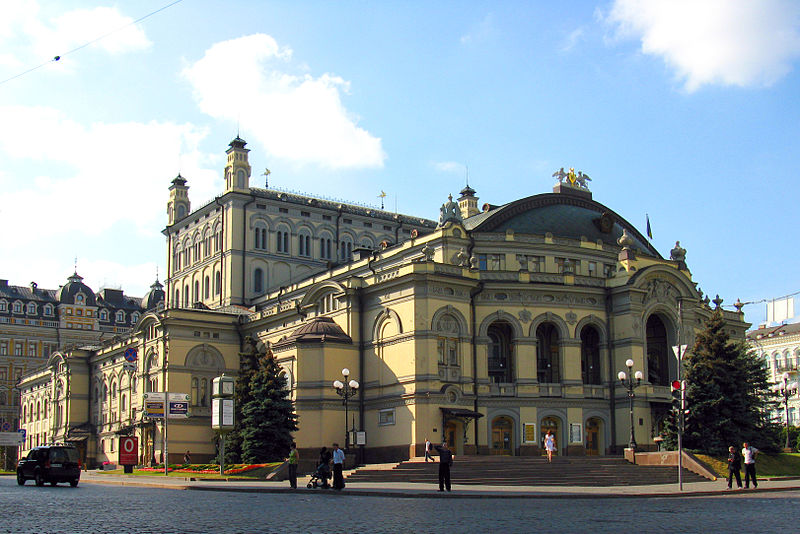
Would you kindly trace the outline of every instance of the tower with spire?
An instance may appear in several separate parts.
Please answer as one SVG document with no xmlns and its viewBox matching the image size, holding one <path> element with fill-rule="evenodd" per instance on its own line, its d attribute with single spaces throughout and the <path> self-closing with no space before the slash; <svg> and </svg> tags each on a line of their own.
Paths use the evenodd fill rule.
<svg viewBox="0 0 800 534">
<path fill-rule="evenodd" d="M 462 219 L 466 219 L 480 213 L 478 206 L 478 197 L 475 196 L 475 191 L 467 184 L 460 192 L 460 196 L 458 199 L 458 203 L 462 218 Z"/>
<path fill-rule="evenodd" d="M 249 193 L 249 181 L 251 174 L 251 167 L 248 160 L 248 154 L 250 150 L 245 148 L 246 142 L 238 136 L 230 142 L 229 148 L 226 152 L 227 156 L 227 161 L 225 169 L 225 192 L 238 192 Z"/>
<path fill-rule="evenodd" d="M 167 207 L 168 219 L 168 225 L 170 226 L 178 222 L 185 217 L 191 212 L 188 191 L 189 187 L 186 185 L 187 181 L 179 174 L 173 180 L 169 190 L 169 199 Z"/>
</svg>

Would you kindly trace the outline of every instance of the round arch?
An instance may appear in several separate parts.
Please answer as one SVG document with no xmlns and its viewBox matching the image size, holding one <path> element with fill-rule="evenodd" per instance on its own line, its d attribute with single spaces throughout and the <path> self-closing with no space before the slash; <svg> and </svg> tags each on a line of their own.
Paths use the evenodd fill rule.
<svg viewBox="0 0 800 534">
<path fill-rule="evenodd" d="M 184 361 L 184 366 L 195 369 L 201 368 L 206 369 L 214 369 L 215 372 L 222 373 L 226 368 L 225 361 L 220 351 L 213 346 L 208 344 L 200 344 L 189 350 Z"/>
<path fill-rule="evenodd" d="M 446 315 L 452 316 L 457 322 L 459 331 L 462 336 L 467 335 L 469 331 L 467 322 L 462 313 L 456 308 L 451 305 L 447 305 L 438 309 L 433 315 L 431 320 L 430 329 L 435 332 L 439 330 L 437 326 L 441 318 Z"/>
<path fill-rule="evenodd" d="M 486 430 L 489 441 L 490 454 L 510 455 L 515 457 L 520 446 L 521 440 L 521 425 L 518 411 L 513 410 L 506 408 L 489 409 L 485 420 Z M 496 424 L 502 419 L 510 420 L 511 428 L 507 428 L 503 425 Z"/>
<path fill-rule="evenodd" d="M 510 325 L 515 339 L 518 339 L 524 336 L 523 329 L 517 318 L 507 312 L 502 310 L 498 310 L 486 316 L 480 324 L 478 331 L 480 337 L 488 337 L 488 330 L 490 325 L 496 322 L 504 322 Z"/>
<path fill-rule="evenodd" d="M 554 324 L 558 331 L 559 337 L 562 340 L 568 340 L 573 339 L 570 334 L 570 330 L 563 318 L 551 312 L 546 312 L 539 315 L 533 319 L 529 328 L 529 337 L 536 339 L 536 333 L 539 326 L 544 323 L 550 323 Z"/>
<path fill-rule="evenodd" d="M 573 339 L 580 339 L 581 333 L 584 327 L 590 326 L 596 329 L 600 337 L 600 343 L 601 347 L 606 346 L 608 341 L 607 331 L 604 322 L 600 318 L 592 314 L 591 314 L 579 320 L 574 329 Z"/>
<path fill-rule="evenodd" d="M 376 341 L 380 341 L 379 336 L 383 327 L 387 322 L 392 321 L 397 324 L 397 334 L 403 334 L 403 328 L 401 319 L 398 313 L 390 308 L 386 308 L 378 314 L 373 324 L 372 333 L 372 339 Z"/>
</svg>

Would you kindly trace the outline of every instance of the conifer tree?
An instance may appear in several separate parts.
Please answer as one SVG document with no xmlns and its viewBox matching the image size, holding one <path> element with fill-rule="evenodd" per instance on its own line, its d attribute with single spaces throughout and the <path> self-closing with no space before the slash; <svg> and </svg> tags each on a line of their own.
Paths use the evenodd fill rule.
<svg viewBox="0 0 800 534">
<path fill-rule="evenodd" d="M 706 323 L 704 330 L 698 333 L 694 346 L 684 357 L 684 377 L 686 381 L 686 396 L 688 412 L 686 419 L 683 446 L 688 449 L 700 450 L 714 454 L 724 454 L 731 445 L 739 448 L 745 440 L 762 449 L 774 448 L 774 426 L 769 420 L 769 412 L 775 407 L 774 394 L 770 389 L 766 370 L 743 343 L 732 342 L 726 330 L 721 311 L 715 310 Z M 665 444 L 672 449 L 677 448 L 677 414 L 671 413 L 665 423 Z"/>
<path fill-rule="evenodd" d="M 235 383 L 234 402 L 234 430 L 227 434 L 225 438 L 225 464 L 235 464 L 242 463 L 242 435 L 244 427 L 243 408 L 252 398 L 252 380 L 258 371 L 259 363 L 259 355 L 253 339 L 248 336 L 245 341 L 243 350 L 239 354 L 240 364 L 239 372 Z"/>
<path fill-rule="evenodd" d="M 253 375 L 250 383 L 252 396 L 242 408 L 241 453 L 243 463 L 264 463 L 283 460 L 287 456 L 292 439 L 291 433 L 297 430 L 297 419 L 289 393 L 286 380 L 270 351 L 260 359 L 258 371 Z"/>
</svg>

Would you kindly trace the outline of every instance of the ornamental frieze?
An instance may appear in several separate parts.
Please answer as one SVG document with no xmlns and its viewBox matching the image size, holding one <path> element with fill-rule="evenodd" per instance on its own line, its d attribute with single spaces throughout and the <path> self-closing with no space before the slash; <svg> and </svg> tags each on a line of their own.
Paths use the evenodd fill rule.
<svg viewBox="0 0 800 534">
<path fill-rule="evenodd" d="M 648 301 L 654 300 L 660 302 L 672 304 L 677 302 L 679 291 L 670 283 L 663 279 L 657 278 L 651 278 L 648 282 L 645 288 L 646 292 L 645 300 Z"/>
</svg>

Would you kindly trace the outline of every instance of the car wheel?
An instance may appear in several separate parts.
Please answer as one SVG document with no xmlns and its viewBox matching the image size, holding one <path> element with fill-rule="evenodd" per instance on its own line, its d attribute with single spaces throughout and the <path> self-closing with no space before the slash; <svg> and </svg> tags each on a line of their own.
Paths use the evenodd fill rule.
<svg viewBox="0 0 800 534">
<path fill-rule="evenodd" d="M 74 479 L 69 482 L 71 487 L 77 487 L 79 482 L 79 479 Z"/>
<path fill-rule="evenodd" d="M 20 486 L 25 484 L 25 478 L 21 471 L 18 471 L 17 474 L 17 482 Z"/>
<path fill-rule="evenodd" d="M 37 471 L 35 474 L 35 485 L 40 487 L 44 485 L 44 479 L 41 472 Z"/>
</svg>

